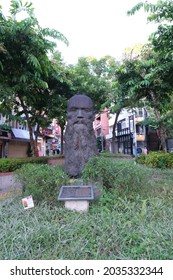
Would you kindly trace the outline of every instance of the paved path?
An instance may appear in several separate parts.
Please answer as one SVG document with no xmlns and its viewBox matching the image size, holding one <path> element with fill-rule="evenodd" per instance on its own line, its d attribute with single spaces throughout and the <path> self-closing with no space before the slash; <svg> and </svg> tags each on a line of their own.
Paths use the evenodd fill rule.
<svg viewBox="0 0 173 280">
<path fill-rule="evenodd" d="M 3 192 L 7 192 L 11 190 L 18 189 L 20 189 L 22 187 L 20 183 L 19 182 L 15 182 L 15 179 L 13 173 L 9 172 L 11 173 L 1 173 L 0 176 L 0 193 Z"/>
</svg>

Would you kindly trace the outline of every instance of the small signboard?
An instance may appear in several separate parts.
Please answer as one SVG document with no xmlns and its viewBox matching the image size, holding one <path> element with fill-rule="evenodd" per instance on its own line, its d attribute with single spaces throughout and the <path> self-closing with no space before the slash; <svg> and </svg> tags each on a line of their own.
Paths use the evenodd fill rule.
<svg viewBox="0 0 173 280">
<path fill-rule="evenodd" d="M 25 210 L 26 209 L 33 208 L 34 206 L 34 204 L 33 199 L 31 194 L 30 196 L 28 196 L 22 199 L 22 203 Z"/>
<path fill-rule="evenodd" d="M 92 186 L 62 186 L 60 190 L 60 192 L 58 198 L 59 201 L 76 200 L 92 200 L 94 199 L 94 195 L 93 188 Z"/>
</svg>

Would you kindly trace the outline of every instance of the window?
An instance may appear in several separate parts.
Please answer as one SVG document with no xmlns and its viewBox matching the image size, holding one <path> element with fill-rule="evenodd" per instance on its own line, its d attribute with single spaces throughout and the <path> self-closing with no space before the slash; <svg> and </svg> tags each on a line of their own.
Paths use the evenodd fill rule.
<svg viewBox="0 0 173 280">
<path fill-rule="evenodd" d="M 144 131 L 142 130 L 144 130 L 143 127 L 144 126 L 136 125 L 136 133 L 139 134 L 143 134 Z"/>
<path fill-rule="evenodd" d="M 142 108 L 138 108 L 137 110 L 136 108 L 135 116 L 136 118 L 141 117 L 143 117 L 143 109 Z"/>
<path fill-rule="evenodd" d="M 101 134 L 101 129 L 100 127 L 97 131 L 97 136 L 100 136 Z"/>
<path fill-rule="evenodd" d="M 143 116 L 143 112 L 142 108 L 139 108 L 139 112 L 138 110 L 139 114 L 138 112 L 139 117 L 142 117 Z"/>
<path fill-rule="evenodd" d="M 119 133 L 122 129 L 122 125 L 121 122 L 118 122 L 117 125 L 117 130 Z"/>
<path fill-rule="evenodd" d="M 96 118 L 97 121 L 100 121 L 101 119 L 101 118 L 99 114 Z"/>
<path fill-rule="evenodd" d="M 120 121 L 117 123 L 117 131 L 119 132 L 126 128 L 126 120 L 124 119 Z"/>
</svg>

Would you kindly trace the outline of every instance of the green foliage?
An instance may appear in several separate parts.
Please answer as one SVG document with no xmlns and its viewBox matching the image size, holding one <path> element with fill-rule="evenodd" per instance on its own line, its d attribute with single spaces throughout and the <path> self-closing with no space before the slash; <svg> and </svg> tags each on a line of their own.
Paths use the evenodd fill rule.
<svg viewBox="0 0 173 280">
<path fill-rule="evenodd" d="M 151 152 L 147 155 L 143 155 L 143 154 L 137 157 L 136 160 L 137 163 L 144 164 L 149 167 L 156 168 L 162 168 L 160 169 L 167 168 L 173 168 L 173 154 L 171 153 L 165 153 L 161 151 L 156 151 L 158 152 Z"/>
<path fill-rule="evenodd" d="M 158 23 L 158 27 L 156 31 L 149 37 L 150 45 L 147 45 L 142 53 L 138 67 L 137 76 L 141 78 L 134 85 L 130 87 L 130 92 L 134 97 L 136 94 L 136 99 L 140 99 L 145 98 L 150 105 L 154 112 L 158 126 L 159 131 L 161 136 L 160 139 L 163 150 L 166 152 L 166 135 L 169 135 L 168 131 L 170 128 L 169 123 L 165 120 L 168 120 L 167 114 L 169 111 L 169 115 L 173 115 L 171 103 L 172 98 L 173 94 L 172 87 L 173 89 L 173 62 L 172 58 L 173 54 L 172 41 L 173 27 L 172 23 L 173 17 L 173 0 L 160 0 L 153 4 L 147 2 L 147 1 L 139 3 L 128 12 L 129 15 L 132 15 L 139 10 L 143 8 L 145 12 L 149 13 L 147 18 L 149 21 Z"/>
<path fill-rule="evenodd" d="M 50 166 L 46 164 L 26 164 L 28 165 L 24 165 L 17 171 L 16 172 L 16 177 L 18 181 L 22 184 L 23 188 L 23 193 L 25 196 L 32 195 L 34 200 L 34 201 L 39 202 L 43 201 L 52 202 L 56 202 L 57 200 L 58 191 L 60 186 L 67 183 L 68 177 L 60 167 L 54 166 Z"/>
<path fill-rule="evenodd" d="M 100 156 L 107 157 L 122 158 L 129 158 L 130 160 L 131 156 L 131 155 L 119 153 L 115 153 L 117 154 L 111 152 L 107 150 L 102 151 L 99 155 Z"/>
<path fill-rule="evenodd" d="M 83 57 L 79 58 L 78 62 L 76 65 L 72 66 L 72 64 L 69 68 L 70 70 L 69 74 L 72 81 L 74 94 L 79 93 L 81 93 L 90 96 L 94 102 L 95 109 L 97 112 L 101 110 L 101 105 L 104 103 L 107 98 L 109 93 L 110 93 L 111 89 L 110 77 L 109 76 L 112 68 L 113 58 L 107 56 L 97 60 L 96 58 L 90 57 Z"/>
<path fill-rule="evenodd" d="M 135 159 L 137 163 L 141 164 L 145 164 L 146 156 L 145 154 L 140 154 L 140 155 L 135 158 L 137 159 Z"/>
<path fill-rule="evenodd" d="M 28 158 L 6 158 L 0 159 L 0 172 L 10 172 L 14 171 L 18 169 L 23 165 L 28 163 L 32 163 L 45 164 L 47 163 L 48 159 L 47 157 L 37 157 L 39 158 L 34 157 L 30 157 Z"/>
<path fill-rule="evenodd" d="M 0 124 L 0 129 L 4 130 L 8 132 L 12 131 L 11 130 L 11 126 L 7 125 L 9 124 L 4 123 L 2 124 Z"/>
<path fill-rule="evenodd" d="M 142 187 L 142 186 L 145 181 L 145 175 L 141 167 L 139 166 L 134 166 L 134 161 L 119 160 L 103 157 L 92 157 L 86 164 L 82 174 L 82 177 L 84 181 L 100 181 L 104 188 L 108 189 L 113 188 L 118 188 L 120 189 L 129 191 L 134 188 L 138 188 Z"/>
<path fill-rule="evenodd" d="M 17 194 L 13 197 L 6 199 L 0 201 L 0 226 L 1 230 L 0 239 L 0 260 L 92 260 L 173 260 L 172 240 L 173 223 L 169 222 L 173 220 L 173 170 L 150 169 L 143 166 L 147 180 L 142 187 L 143 193 L 133 189 L 128 193 L 117 193 L 117 189 L 104 190 L 99 200 L 93 202 L 90 206 L 88 214 L 75 213 L 64 208 L 64 203 L 57 202 L 56 207 L 42 201 L 33 208 L 28 210 L 24 210 L 21 201 L 21 196 Z"/>
<path fill-rule="evenodd" d="M 153 152 L 149 153 L 146 157 L 145 164 L 150 167 L 163 168 L 173 168 L 173 155 L 168 153 L 167 154 L 162 152 Z"/>
<path fill-rule="evenodd" d="M 62 60 L 56 61 L 59 67 L 55 67 L 55 66 L 48 56 L 55 50 L 56 44 L 55 40 L 60 40 L 67 44 L 67 40 L 64 35 L 57 31 L 46 28 L 42 29 L 34 15 L 32 5 L 31 3 L 22 4 L 22 1 L 16 0 L 12 0 L 10 9 L 11 15 L 7 18 L 0 16 L 0 67 L 3 69 L 0 72 L 0 90 L 1 108 L 5 116 L 10 119 L 12 115 L 16 117 L 16 121 L 21 114 L 27 123 L 29 129 L 32 133 L 30 133 L 30 142 L 34 155 L 36 155 L 36 142 L 32 137 L 33 133 L 34 133 L 33 129 L 37 124 L 39 134 L 40 125 L 43 128 L 49 125 L 50 119 L 58 115 L 53 111 L 52 113 L 52 108 L 56 107 L 60 107 L 59 96 L 64 95 L 64 92 L 67 92 L 68 87 L 62 65 Z M 28 17 L 20 21 L 17 20 L 17 14 L 23 10 L 27 11 Z"/>
<path fill-rule="evenodd" d="M 99 152 L 104 151 L 106 143 L 105 138 L 103 136 L 99 135 L 99 137 L 98 135 L 96 139 L 97 143 L 97 149 Z"/>
</svg>

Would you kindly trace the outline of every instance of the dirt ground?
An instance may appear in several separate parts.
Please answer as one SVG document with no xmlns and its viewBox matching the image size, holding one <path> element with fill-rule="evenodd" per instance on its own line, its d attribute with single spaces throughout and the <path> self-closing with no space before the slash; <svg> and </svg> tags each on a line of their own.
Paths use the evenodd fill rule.
<svg viewBox="0 0 173 280">
<path fill-rule="evenodd" d="M 20 191 L 22 187 L 20 183 L 15 181 L 15 177 L 14 177 L 13 173 L 1 173 L 0 176 L 0 198 L 4 198 L 9 196 L 13 193 L 17 191 Z"/>
</svg>

